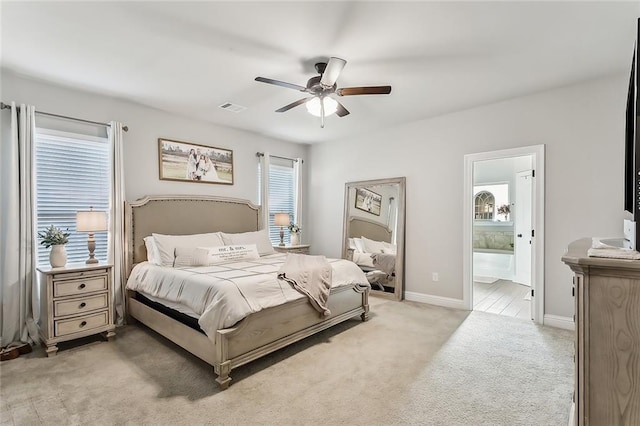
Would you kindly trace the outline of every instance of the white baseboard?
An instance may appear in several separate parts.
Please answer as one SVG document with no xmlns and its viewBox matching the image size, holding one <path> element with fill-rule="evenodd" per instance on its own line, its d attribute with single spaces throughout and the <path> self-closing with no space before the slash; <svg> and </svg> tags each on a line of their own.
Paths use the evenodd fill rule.
<svg viewBox="0 0 640 426">
<path fill-rule="evenodd" d="M 568 426 L 575 426 L 575 404 L 576 403 L 572 402 L 570 409 L 569 417 Z"/>
<path fill-rule="evenodd" d="M 546 325 L 558 328 L 570 330 L 575 330 L 575 323 L 571 317 L 567 317 L 545 314 L 544 317 L 544 325 Z"/>
<path fill-rule="evenodd" d="M 405 291 L 405 300 L 411 301 L 435 305 L 444 307 L 457 309 L 466 310 L 466 308 L 463 300 L 425 294 Z"/>
</svg>

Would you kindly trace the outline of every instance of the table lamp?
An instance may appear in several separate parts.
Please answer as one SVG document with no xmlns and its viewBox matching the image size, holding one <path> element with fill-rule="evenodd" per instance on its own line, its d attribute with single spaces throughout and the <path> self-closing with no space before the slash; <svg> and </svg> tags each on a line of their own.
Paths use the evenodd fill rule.
<svg viewBox="0 0 640 426">
<path fill-rule="evenodd" d="M 88 242 L 89 258 L 86 262 L 86 264 L 92 264 L 99 263 L 98 259 L 96 259 L 94 253 L 96 244 L 94 237 L 94 232 L 103 232 L 108 230 L 107 213 L 102 211 L 94 211 L 91 206 L 89 211 L 78 211 L 76 218 L 76 231 L 81 232 L 88 233 Z"/>
<path fill-rule="evenodd" d="M 279 226 L 280 226 L 280 242 L 279 246 L 283 246 L 285 245 L 283 240 L 284 238 L 284 233 L 283 228 L 284 226 L 288 226 L 290 223 L 290 218 L 289 213 L 275 213 L 274 221 L 274 225 Z"/>
</svg>

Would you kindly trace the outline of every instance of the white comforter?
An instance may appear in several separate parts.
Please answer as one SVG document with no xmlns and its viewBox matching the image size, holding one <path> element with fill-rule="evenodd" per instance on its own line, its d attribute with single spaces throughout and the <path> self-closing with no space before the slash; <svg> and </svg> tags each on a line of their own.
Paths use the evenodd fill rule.
<svg viewBox="0 0 640 426">
<path fill-rule="evenodd" d="M 212 340 L 216 330 L 230 327 L 250 314 L 271 307 L 280 305 L 305 296 L 295 290 L 287 283 L 277 279 L 277 272 L 286 259 L 287 254 L 273 254 L 249 261 L 231 262 L 202 267 L 170 268 L 143 262 L 134 267 L 127 282 L 127 289 L 137 291 L 156 300 L 160 299 L 186 306 L 199 316 L 199 325 Z M 352 262 L 339 259 L 327 259 L 333 268 L 332 288 L 355 284 L 369 286 L 366 277 L 360 268 Z"/>
</svg>

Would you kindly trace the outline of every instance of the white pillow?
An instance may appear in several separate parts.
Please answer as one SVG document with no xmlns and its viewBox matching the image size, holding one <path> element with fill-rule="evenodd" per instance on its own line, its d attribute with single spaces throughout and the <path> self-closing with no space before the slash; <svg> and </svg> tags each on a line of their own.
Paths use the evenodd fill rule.
<svg viewBox="0 0 640 426">
<path fill-rule="evenodd" d="M 364 245 L 364 252 L 371 253 L 383 253 L 383 249 L 385 248 L 384 243 L 379 241 L 371 240 L 363 236 L 361 239 Z"/>
<path fill-rule="evenodd" d="M 356 248 L 356 252 L 360 253 L 364 253 L 365 252 L 364 247 L 364 245 L 361 239 L 359 238 L 353 238 L 354 243 Z"/>
<path fill-rule="evenodd" d="M 383 242 L 384 246 L 383 253 L 392 254 L 397 254 L 397 246 L 398 245 L 385 242 Z"/>
<path fill-rule="evenodd" d="M 173 266 L 175 258 L 175 249 L 178 247 L 183 247 L 187 248 L 224 246 L 224 243 L 220 235 L 217 231 L 216 233 L 197 234 L 187 235 L 174 235 L 152 234 L 159 252 L 161 260 L 161 264 L 164 266 Z"/>
<path fill-rule="evenodd" d="M 147 253 L 147 259 L 149 263 L 156 265 L 162 265 L 161 257 L 153 236 L 148 236 L 144 238 L 144 241 Z"/>
<path fill-rule="evenodd" d="M 200 260 L 203 256 L 207 265 L 210 265 L 230 261 L 255 260 L 260 258 L 256 244 L 246 244 L 244 245 L 232 245 L 219 247 L 205 248 L 200 248 L 196 249 L 196 259 Z"/>
<path fill-rule="evenodd" d="M 176 255 L 174 267 L 205 266 L 231 261 L 252 260 L 260 259 L 256 245 L 234 245 L 232 246 L 202 247 L 193 248 L 187 247 L 180 247 L 176 248 Z"/>
<path fill-rule="evenodd" d="M 260 256 L 276 253 L 269 238 L 269 234 L 267 229 L 262 229 L 264 230 L 250 232 L 229 234 L 231 233 L 219 233 L 221 234 L 224 245 L 242 245 L 255 244 Z"/>
<path fill-rule="evenodd" d="M 349 249 L 354 250 L 354 252 L 358 252 L 356 251 L 358 250 L 354 241 L 354 238 L 348 238 Z"/>
</svg>

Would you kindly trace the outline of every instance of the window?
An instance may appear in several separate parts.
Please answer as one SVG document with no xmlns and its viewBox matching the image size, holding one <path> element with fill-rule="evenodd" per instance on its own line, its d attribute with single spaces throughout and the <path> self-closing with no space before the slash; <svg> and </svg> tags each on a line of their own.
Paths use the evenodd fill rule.
<svg viewBox="0 0 640 426">
<path fill-rule="evenodd" d="M 261 199 L 261 193 L 262 183 L 261 162 L 258 166 L 258 187 L 259 191 L 258 202 L 263 205 L 267 204 L 269 213 L 269 233 L 270 239 L 273 244 L 279 244 L 280 240 L 280 227 L 274 224 L 275 213 L 289 213 L 291 222 L 299 223 L 298 219 L 300 214 L 297 210 L 297 192 L 298 180 L 295 166 L 298 160 L 286 159 L 270 156 L 269 167 L 269 189 L 268 187 L 269 198 L 268 203 L 263 203 Z M 290 234 L 286 228 L 284 234 L 284 243 L 290 244 Z"/>
<path fill-rule="evenodd" d="M 491 193 L 486 191 L 482 191 L 476 195 L 475 200 L 475 219 L 482 220 L 492 220 L 493 216 L 495 201 L 494 197 Z"/>
<path fill-rule="evenodd" d="M 474 220 L 483 220 L 498 221 L 497 212 L 497 208 L 505 204 L 509 204 L 509 184 L 506 183 L 502 184 L 480 185 L 474 186 Z"/>
<path fill-rule="evenodd" d="M 66 249 L 68 258 L 66 263 L 84 263 L 89 256 L 87 245 L 88 234 L 76 232 L 76 211 L 87 210 L 91 207 L 96 210 L 109 212 L 111 188 L 111 152 L 109 140 L 105 137 L 99 137 L 37 128 L 35 140 L 35 201 L 37 214 L 36 221 L 37 232 L 41 232 L 51 224 L 71 233 Z M 104 263 L 107 259 L 107 232 L 95 233 L 96 246 L 95 257 Z M 37 243 L 37 265 L 42 266 L 49 264 L 49 250 Z"/>
</svg>

